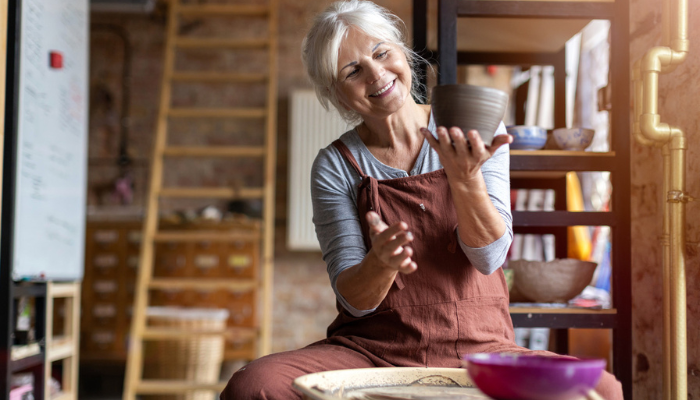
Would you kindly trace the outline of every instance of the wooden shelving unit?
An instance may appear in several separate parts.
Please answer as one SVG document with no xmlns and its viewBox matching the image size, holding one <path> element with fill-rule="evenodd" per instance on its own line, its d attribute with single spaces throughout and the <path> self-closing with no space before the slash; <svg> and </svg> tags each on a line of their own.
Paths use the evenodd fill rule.
<svg viewBox="0 0 700 400">
<path fill-rule="evenodd" d="M 427 50 L 428 0 L 413 0 L 413 21 L 414 49 L 437 66 L 439 84 L 457 83 L 457 65 L 475 64 L 492 65 L 554 65 L 555 98 L 565 99 L 565 42 L 591 20 L 602 19 L 611 21 L 610 76 L 614 77 L 611 100 L 613 111 L 610 115 L 611 151 L 607 153 L 555 151 L 511 151 L 512 187 L 554 188 L 565 193 L 564 179 L 558 177 L 569 171 L 610 171 L 613 190 L 610 212 L 568 212 L 559 195 L 553 212 L 513 212 L 514 230 L 523 233 L 551 233 L 566 238 L 566 227 L 575 225 L 596 226 L 610 226 L 612 231 L 612 310 L 587 310 L 568 308 L 510 308 L 515 327 L 546 327 L 560 330 L 563 334 L 556 337 L 566 339 L 567 328 L 607 328 L 613 331 L 612 373 L 622 382 L 625 399 L 632 399 L 632 362 L 630 206 L 629 45 L 629 4 L 627 0 L 603 1 L 538 1 L 438 0 L 438 51 Z M 558 127 L 565 126 L 565 101 L 556 101 L 554 112 L 554 124 Z M 458 43 L 457 26 L 461 19 L 466 20 L 469 43 Z M 546 38 L 531 39 L 524 45 L 519 40 L 531 37 L 531 27 L 546 34 Z M 556 257 L 566 257 L 566 240 L 557 240 Z M 516 112 L 516 122 L 524 118 Z"/>
<path fill-rule="evenodd" d="M 45 334 L 46 306 L 46 284 L 18 284 L 12 281 L 9 271 L 0 269 L 0 320 L 5 321 L 3 327 L 0 331 L 0 400 L 9 400 L 12 374 L 32 372 L 34 381 L 34 399 L 44 399 L 44 393 L 45 371 L 44 373 L 45 349 L 39 345 Z M 34 326 L 36 342 L 21 346 L 13 346 L 13 338 L 16 316 L 14 311 L 16 302 L 22 297 L 34 297 L 35 304 L 34 317 L 36 322 Z"/>
<path fill-rule="evenodd" d="M 44 367 L 45 377 L 44 399 L 49 400 L 78 400 L 78 364 L 80 336 L 80 299 L 81 289 L 80 282 L 72 282 L 62 283 L 48 282 L 46 292 L 46 313 L 45 358 Z M 59 361 L 62 363 L 61 393 L 53 397 L 49 397 L 50 391 L 49 385 L 52 372 L 52 364 Z M 55 307 L 55 301 L 59 298 L 65 298 L 62 333 L 58 336 L 54 336 L 53 318 Z"/>
<path fill-rule="evenodd" d="M 9 399 L 11 375 L 28 371 L 33 374 L 34 382 L 33 398 L 47 400 L 77 400 L 78 356 L 79 342 L 80 282 L 60 283 L 51 282 L 43 283 L 15 283 L 10 280 L 4 281 L 0 280 L 3 289 L 9 296 L 3 296 L 1 307 L 8 317 L 7 321 L 14 321 L 14 303 L 21 297 L 30 297 L 35 299 L 34 324 L 36 342 L 20 346 L 12 346 L 14 323 L 8 323 L 0 333 L 0 357 L 0 370 L 2 377 L 0 384 L 0 399 Z M 56 397 L 50 397 L 49 385 L 52 374 L 52 362 L 63 361 L 61 388 L 63 393 Z M 60 336 L 53 336 L 54 302 L 56 298 L 66 298 L 65 308 L 63 316 L 63 330 Z"/>
</svg>

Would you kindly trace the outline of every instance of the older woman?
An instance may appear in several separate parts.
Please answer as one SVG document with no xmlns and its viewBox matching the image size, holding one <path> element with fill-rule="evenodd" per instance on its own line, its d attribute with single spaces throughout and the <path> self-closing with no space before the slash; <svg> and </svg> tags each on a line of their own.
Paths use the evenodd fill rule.
<svg viewBox="0 0 700 400">
<path fill-rule="evenodd" d="M 512 239 L 509 193 L 509 164 L 508 145 L 512 140 L 501 123 L 491 146 L 486 147 L 477 132 L 435 126 L 429 106 L 417 104 L 412 95 L 417 82 L 412 66 L 417 56 L 405 45 L 402 22 L 388 11 L 368 1 L 351 0 L 335 3 L 317 17 L 303 44 L 303 60 L 321 102 L 327 107 L 332 104 L 345 119 L 357 125 L 319 153 L 312 169 L 312 193 L 315 225 L 340 313 L 328 329 L 328 338 L 302 349 L 263 357 L 234 373 L 221 399 L 293 399 L 301 396 L 291 385 L 295 378 L 309 373 L 339 369 L 398 366 L 459 367 L 462 354 L 477 352 L 528 352 L 516 346 L 508 306 L 508 292 L 501 267 Z M 622 398 L 619 382 L 606 373 L 597 390 L 609 399 Z"/>
</svg>

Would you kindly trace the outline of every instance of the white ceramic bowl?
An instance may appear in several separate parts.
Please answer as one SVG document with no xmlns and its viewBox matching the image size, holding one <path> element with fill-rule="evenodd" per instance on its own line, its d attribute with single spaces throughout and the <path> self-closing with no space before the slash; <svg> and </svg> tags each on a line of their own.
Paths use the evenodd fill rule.
<svg viewBox="0 0 700 400">
<path fill-rule="evenodd" d="M 530 301 L 546 303 L 551 302 L 567 302 L 579 294 L 590 284 L 597 265 L 596 263 L 572 259 L 558 259 L 548 262 L 519 260 L 509 261 L 509 268 L 514 269 L 514 288 L 521 294 Z"/>
<path fill-rule="evenodd" d="M 553 135 L 559 147 L 564 150 L 583 151 L 591 144 L 595 132 L 593 129 L 579 128 L 560 128 L 553 131 Z"/>
<path fill-rule="evenodd" d="M 517 125 L 507 127 L 507 132 L 514 137 L 514 141 L 510 145 L 510 149 L 515 150 L 537 150 L 543 148 L 547 139 L 547 131 L 543 128 L 536 126 Z"/>
</svg>

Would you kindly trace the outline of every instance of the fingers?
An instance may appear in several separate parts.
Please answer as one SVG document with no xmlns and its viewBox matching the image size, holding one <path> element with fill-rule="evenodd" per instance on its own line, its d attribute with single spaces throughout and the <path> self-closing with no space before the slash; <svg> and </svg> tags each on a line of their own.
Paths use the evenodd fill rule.
<svg viewBox="0 0 700 400">
<path fill-rule="evenodd" d="M 369 212 L 365 215 L 370 226 L 370 233 L 372 241 L 372 250 L 381 262 L 398 271 L 405 274 L 414 272 L 417 268 L 416 264 L 411 258 L 415 251 L 407 245 L 414 239 L 414 235 L 408 230 L 408 225 L 404 222 L 395 223 L 390 226 L 383 222 L 378 214 L 374 212 Z"/>
<path fill-rule="evenodd" d="M 488 150 L 491 155 L 493 155 L 502 145 L 509 144 L 513 142 L 513 136 L 509 134 L 504 134 L 506 135 L 498 135 L 494 137 L 491 146 L 489 146 Z"/>
<path fill-rule="evenodd" d="M 448 131 L 445 127 L 437 127 L 436 131 L 438 138 L 438 145 L 441 151 L 445 154 L 451 153 L 454 151 L 454 147 L 452 145 L 452 139 Z"/>
<path fill-rule="evenodd" d="M 460 156 L 467 156 L 469 153 L 469 146 L 466 138 L 463 132 L 460 128 L 454 127 L 449 130 L 452 141 L 454 144 L 455 152 Z"/>
<path fill-rule="evenodd" d="M 409 274 L 415 272 L 417 269 L 417 265 L 415 262 L 411 261 L 412 262 L 408 263 L 404 266 L 403 265 L 398 269 L 399 273 L 405 274 Z"/>
<path fill-rule="evenodd" d="M 377 232 L 382 232 L 389 227 L 382 221 L 380 216 L 376 212 L 370 211 L 366 214 L 366 218 L 369 224 L 370 230 Z"/>
<path fill-rule="evenodd" d="M 429 143 L 429 144 L 433 149 L 437 151 L 439 147 L 438 142 L 430 131 L 426 128 L 420 128 L 420 131 L 424 136 Z"/>
<path fill-rule="evenodd" d="M 477 160 L 481 160 L 487 158 L 487 151 L 485 147 L 484 143 L 480 135 L 477 130 L 470 130 L 467 135 L 471 144 L 471 153 Z"/>
</svg>

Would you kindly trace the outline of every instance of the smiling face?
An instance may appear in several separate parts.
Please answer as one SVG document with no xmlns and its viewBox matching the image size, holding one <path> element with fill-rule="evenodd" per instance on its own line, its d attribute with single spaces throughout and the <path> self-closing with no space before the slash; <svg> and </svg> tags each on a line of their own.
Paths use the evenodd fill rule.
<svg viewBox="0 0 700 400">
<path fill-rule="evenodd" d="M 340 46 L 338 60 L 338 77 L 335 85 L 337 97 L 344 106 L 360 114 L 364 119 L 385 117 L 395 112 L 403 106 L 410 95 L 411 83 L 411 70 L 405 55 L 400 47 L 388 42 L 373 38 L 358 29 L 350 28 L 347 37 Z"/>
</svg>

